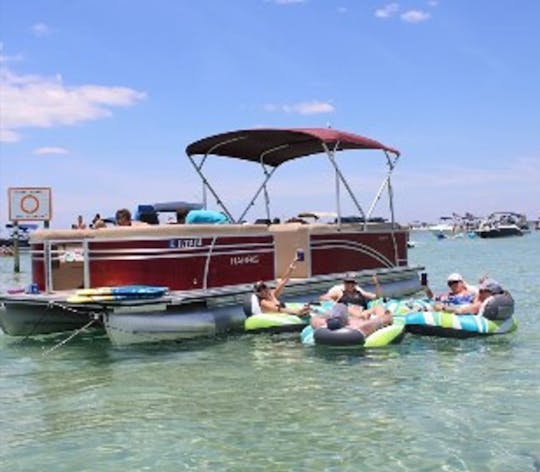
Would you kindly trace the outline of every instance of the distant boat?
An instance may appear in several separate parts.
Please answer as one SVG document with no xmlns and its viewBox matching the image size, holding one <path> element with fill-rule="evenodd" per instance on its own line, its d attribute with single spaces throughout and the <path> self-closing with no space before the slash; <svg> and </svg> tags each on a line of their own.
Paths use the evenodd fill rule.
<svg viewBox="0 0 540 472">
<path fill-rule="evenodd" d="M 11 223 L 9 223 L 4 226 L 8 229 L 9 233 L 8 237 L 0 237 L 0 247 L 9 247 L 13 246 L 14 239 L 17 238 L 19 247 L 29 247 L 29 241 L 30 233 L 38 228 L 39 225 L 34 223 L 22 224 L 18 224 L 17 227 Z"/>
<path fill-rule="evenodd" d="M 429 226 L 429 231 L 438 239 L 445 239 L 452 236 L 455 232 L 455 225 L 452 217 L 443 216 L 439 218 L 439 222 L 435 225 Z"/>
<path fill-rule="evenodd" d="M 515 212 L 494 212 L 484 219 L 481 222 L 475 233 L 482 238 L 495 238 L 515 236 L 523 236 L 524 233 L 530 231 L 527 221 L 526 216 Z"/>
</svg>

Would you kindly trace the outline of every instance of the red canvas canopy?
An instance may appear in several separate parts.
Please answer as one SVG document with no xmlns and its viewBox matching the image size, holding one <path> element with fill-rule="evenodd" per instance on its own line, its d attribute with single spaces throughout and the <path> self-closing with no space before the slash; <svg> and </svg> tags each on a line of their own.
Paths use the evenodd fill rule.
<svg viewBox="0 0 540 472">
<path fill-rule="evenodd" d="M 257 162 L 261 162 L 272 167 L 276 167 L 290 160 L 300 157 L 327 151 L 327 149 L 339 151 L 347 149 L 379 149 L 399 156 L 399 151 L 374 140 L 358 135 L 329 128 L 298 128 L 296 129 L 256 129 L 232 131 L 204 138 L 188 145 L 186 149 L 187 156 L 208 154 L 236 158 Z"/>
</svg>

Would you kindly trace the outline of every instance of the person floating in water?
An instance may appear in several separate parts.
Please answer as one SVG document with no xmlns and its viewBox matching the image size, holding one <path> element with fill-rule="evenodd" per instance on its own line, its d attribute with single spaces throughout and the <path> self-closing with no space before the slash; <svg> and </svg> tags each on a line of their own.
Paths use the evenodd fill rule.
<svg viewBox="0 0 540 472">
<path fill-rule="evenodd" d="M 373 276 L 373 282 L 376 288 L 376 292 L 374 293 L 361 288 L 352 274 L 347 274 L 344 279 L 342 284 L 332 287 L 325 295 L 321 296 L 321 300 L 333 300 L 337 304 L 328 312 L 318 316 L 312 316 L 310 323 L 314 329 L 325 327 L 332 329 L 337 329 L 337 327 L 347 327 L 360 330 L 366 336 L 381 327 L 392 323 L 392 315 L 381 305 L 373 305 L 369 308 L 369 302 L 378 298 L 383 294 L 377 276 Z"/>
<path fill-rule="evenodd" d="M 362 289 L 358 284 L 354 275 L 352 274 L 347 274 L 343 280 L 343 284 L 336 285 L 329 289 L 327 293 L 320 297 L 321 300 L 334 300 L 332 301 L 348 304 L 354 304 L 367 309 L 369 301 L 381 297 L 382 293 L 381 287 L 377 276 L 375 274 L 372 278 L 376 291 L 375 293 Z"/>
<path fill-rule="evenodd" d="M 449 303 L 437 302 L 434 306 L 435 311 L 443 311 L 461 315 L 471 314 L 485 317 L 491 320 L 504 320 L 510 318 L 514 311 L 514 301 L 510 293 L 506 290 L 495 280 L 488 278 L 482 281 L 478 288 L 478 294 L 471 303 L 458 305 Z"/>
<path fill-rule="evenodd" d="M 357 306 L 340 303 L 336 303 L 328 313 L 318 316 L 312 316 L 310 323 L 314 329 L 325 328 L 332 330 L 343 328 L 355 329 L 361 332 L 364 337 L 367 337 L 377 330 L 384 327 L 392 324 L 393 320 L 392 314 L 384 309 L 384 307 L 379 305 L 367 310 L 362 310 Z"/>
<path fill-rule="evenodd" d="M 300 316 L 306 316 L 309 312 L 309 305 L 305 305 L 299 309 L 289 308 L 279 299 L 296 266 L 297 256 L 295 256 L 282 278 L 278 282 L 275 288 L 273 290 L 269 285 L 262 281 L 255 284 L 254 288 L 254 292 L 257 298 L 260 309 L 262 313 L 275 313 L 275 312 L 295 315 Z"/>
<path fill-rule="evenodd" d="M 472 303 L 479 292 L 474 286 L 470 285 L 466 282 L 461 274 L 457 273 L 451 273 L 447 279 L 447 283 L 449 291 L 439 295 L 435 295 L 430 287 L 426 284 L 423 288 L 428 298 L 432 299 L 436 302 L 442 302 L 450 304 L 457 304 L 455 305 Z"/>
</svg>

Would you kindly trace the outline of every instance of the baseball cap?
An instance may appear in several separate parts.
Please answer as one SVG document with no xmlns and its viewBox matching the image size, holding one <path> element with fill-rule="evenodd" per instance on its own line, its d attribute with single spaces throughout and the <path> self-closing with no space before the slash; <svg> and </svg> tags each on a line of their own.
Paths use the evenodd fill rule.
<svg viewBox="0 0 540 472">
<path fill-rule="evenodd" d="M 355 275 L 352 273 L 347 273 L 343 279 L 343 282 L 348 282 L 357 283 L 356 280 Z"/>
<path fill-rule="evenodd" d="M 482 290 L 488 291 L 494 294 L 502 293 L 503 291 L 502 286 L 496 281 L 492 279 L 485 279 L 479 286 L 479 291 L 484 291 Z"/>
<path fill-rule="evenodd" d="M 337 304 L 333 306 L 329 317 L 327 321 L 327 327 L 332 330 L 339 329 L 346 326 L 348 322 L 348 311 L 347 306 L 341 303 L 337 303 Z"/>
<path fill-rule="evenodd" d="M 459 282 L 463 281 L 463 278 L 461 274 L 457 273 L 452 273 L 448 276 L 447 280 L 448 282 L 459 281 Z"/>
</svg>

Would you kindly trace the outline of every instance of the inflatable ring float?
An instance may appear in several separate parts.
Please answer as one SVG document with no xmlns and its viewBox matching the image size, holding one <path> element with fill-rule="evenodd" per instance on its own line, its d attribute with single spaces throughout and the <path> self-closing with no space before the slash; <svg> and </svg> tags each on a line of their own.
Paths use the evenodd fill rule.
<svg viewBox="0 0 540 472">
<path fill-rule="evenodd" d="M 421 335 L 445 337 L 464 338 L 486 335 L 505 334 L 514 331 L 517 327 L 517 323 L 514 317 L 510 317 L 505 320 L 491 320 L 483 316 L 473 315 L 457 315 L 453 313 L 427 311 L 429 312 L 415 312 L 404 315 L 404 322 L 406 331 L 414 334 Z"/>
<path fill-rule="evenodd" d="M 480 311 L 482 315 L 464 314 L 457 314 L 444 311 L 432 311 L 432 301 L 425 298 L 401 300 L 389 300 L 384 304 L 385 308 L 391 311 L 396 319 L 402 319 L 406 331 L 414 334 L 432 336 L 462 338 L 485 335 L 504 334 L 514 331 L 517 327 L 517 322 L 514 316 L 514 301 L 510 294 L 504 293 L 495 295 L 488 299 Z"/>
<path fill-rule="evenodd" d="M 299 318 L 301 317 L 280 312 L 270 313 L 261 313 L 257 298 L 255 294 L 249 294 L 244 301 L 243 309 L 246 316 L 244 323 L 244 330 L 247 332 L 260 332 L 264 331 L 275 332 L 297 332 L 302 330 L 309 321 L 309 317 Z M 306 303 L 286 303 L 287 308 L 298 309 L 303 307 Z"/>
<path fill-rule="evenodd" d="M 400 342 L 405 334 L 405 326 L 402 319 L 394 320 L 393 324 L 381 328 L 366 337 L 357 329 L 343 327 L 338 329 L 332 330 L 328 328 L 319 328 L 315 329 L 311 326 L 306 326 L 302 331 L 300 336 L 302 343 L 308 345 L 323 346 L 333 348 L 368 348 L 381 347 Z"/>
</svg>

